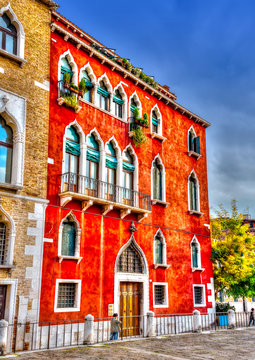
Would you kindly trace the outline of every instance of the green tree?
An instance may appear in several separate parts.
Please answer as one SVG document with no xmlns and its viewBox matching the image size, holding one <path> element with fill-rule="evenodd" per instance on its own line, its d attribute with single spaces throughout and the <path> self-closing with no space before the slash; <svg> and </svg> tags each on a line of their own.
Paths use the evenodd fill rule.
<svg viewBox="0 0 255 360">
<path fill-rule="evenodd" d="M 254 286 L 255 282 L 255 273 L 254 269 L 255 263 L 255 238 L 248 231 L 249 226 L 243 224 L 243 215 L 239 213 L 236 205 L 236 201 L 232 201 L 231 213 L 227 212 L 221 204 L 218 210 L 216 210 L 216 218 L 211 218 L 212 236 L 212 256 L 214 276 L 215 286 L 215 291 L 216 295 L 223 290 L 228 294 L 236 297 L 240 296 L 245 297 L 255 294 Z"/>
</svg>

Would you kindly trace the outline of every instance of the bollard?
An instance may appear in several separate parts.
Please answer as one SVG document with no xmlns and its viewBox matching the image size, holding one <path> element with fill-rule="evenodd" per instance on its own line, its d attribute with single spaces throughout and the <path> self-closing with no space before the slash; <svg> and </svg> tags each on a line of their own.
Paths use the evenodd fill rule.
<svg viewBox="0 0 255 360">
<path fill-rule="evenodd" d="M 84 344 L 93 344 L 94 342 L 94 316 L 93 316 L 89 314 L 85 318 L 84 336 Z"/>
<path fill-rule="evenodd" d="M 201 315 L 199 311 L 198 310 L 194 310 L 193 313 L 193 331 L 198 333 L 202 332 Z"/>
<path fill-rule="evenodd" d="M 5 355 L 6 353 L 7 342 L 7 338 L 8 322 L 4 320 L 0 320 L 0 349 L 1 355 Z"/>
<path fill-rule="evenodd" d="M 146 335 L 147 337 L 151 337 L 155 336 L 155 332 L 154 317 L 154 312 L 150 311 L 148 312 L 147 313 L 147 328 Z"/>
<path fill-rule="evenodd" d="M 234 310 L 230 309 L 228 311 L 228 328 L 231 329 L 235 328 L 235 314 Z"/>
</svg>

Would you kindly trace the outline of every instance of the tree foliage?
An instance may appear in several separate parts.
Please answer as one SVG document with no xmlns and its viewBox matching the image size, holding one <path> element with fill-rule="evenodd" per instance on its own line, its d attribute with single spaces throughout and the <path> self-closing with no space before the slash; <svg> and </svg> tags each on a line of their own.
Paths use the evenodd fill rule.
<svg viewBox="0 0 255 360">
<path fill-rule="evenodd" d="M 241 296 L 243 297 L 255 295 L 255 273 L 254 269 L 255 263 L 255 238 L 248 231 L 249 226 L 243 224 L 243 215 L 239 213 L 235 201 L 233 201 L 232 206 L 231 213 L 225 210 L 221 204 L 218 210 L 216 210 L 216 218 L 211 219 L 212 231 L 212 256 L 215 286 L 215 290 L 216 294 L 222 290 L 235 297 Z"/>
</svg>

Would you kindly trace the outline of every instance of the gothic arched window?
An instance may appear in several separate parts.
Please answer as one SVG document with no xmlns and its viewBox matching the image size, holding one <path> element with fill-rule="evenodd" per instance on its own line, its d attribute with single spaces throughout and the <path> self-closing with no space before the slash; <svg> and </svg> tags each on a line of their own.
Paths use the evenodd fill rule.
<svg viewBox="0 0 255 360">
<path fill-rule="evenodd" d="M 11 127 L 8 126 L 2 116 L 0 114 L 0 182 L 3 183 L 11 183 L 11 175 L 12 163 L 13 143 L 13 133 Z"/>
<path fill-rule="evenodd" d="M 143 261 L 139 253 L 133 244 L 131 243 L 122 253 L 119 258 L 117 269 L 119 272 L 136 273 L 144 273 L 144 270 Z"/>
<path fill-rule="evenodd" d="M 4 15 L 0 17 L 0 47 L 4 50 L 12 54 L 17 55 L 17 30 L 14 25 L 12 25 L 9 17 L 5 14 L 2 14 Z"/>
</svg>

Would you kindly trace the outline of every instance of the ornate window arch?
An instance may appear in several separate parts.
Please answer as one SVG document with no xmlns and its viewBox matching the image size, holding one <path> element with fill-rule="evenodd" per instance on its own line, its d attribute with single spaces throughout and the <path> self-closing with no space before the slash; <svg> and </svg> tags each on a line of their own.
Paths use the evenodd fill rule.
<svg viewBox="0 0 255 360">
<path fill-rule="evenodd" d="M 103 74 L 102 76 L 98 78 L 97 83 L 97 87 L 96 102 L 95 102 L 97 106 L 109 112 L 111 112 L 112 94 L 112 86 L 106 74 Z"/>
<path fill-rule="evenodd" d="M 121 118 L 126 121 L 127 115 L 127 96 L 121 84 L 118 84 L 113 90 L 113 113 L 120 118 Z M 118 104 L 118 98 L 121 97 L 121 99 L 123 102 L 121 105 L 121 100 Z M 121 112 L 121 116 L 118 115 L 120 115 L 119 113 Z M 120 96 L 118 94 L 119 92 Z M 121 107 L 121 111 L 120 110 Z"/>
<path fill-rule="evenodd" d="M 129 101 L 129 123 L 131 124 L 133 121 L 133 115 L 134 107 L 137 107 L 139 111 L 139 117 L 142 117 L 142 107 L 141 102 L 136 92 L 136 91 L 130 96 Z"/>
<path fill-rule="evenodd" d="M 94 73 L 92 67 L 91 69 L 90 63 L 85 64 L 80 70 L 79 79 L 79 83 L 83 77 L 84 78 L 86 84 L 87 90 L 83 96 L 84 100 L 94 103 L 94 99 L 95 95 L 94 90 L 95 92 L 96 78 L 96 77 Z"/>
<path fill-rule="evenodd" d="M 24 30 L 22 25 L 16 16 L 14 12 L 11 7 L 10 2 L 7 6 L 0 9 L 0 17 L 2 17 L 6 15 L 10 21 L 11 25 L 16 28 L 16 34 L 17 42 L 15 52 L 11 52 L 6 49 L 4 49 L 8 52 L 12 53 L 22 59 L 24 59 L 25 36 Z M 3 48 L 2 44 L 0 44 L 0 48 Z M 0 25 L 1 27 L 1 23 L 0 21 Z"/>
<path fill-rule="evenodd" d="M 104 181 L 105 177 L 105 156 L 104 143 L 101 137 L 96 128 L 94 128 L 94 129 L 90 131 L 88 135 L 86 137 L 86 159 L 88 159 L 88 151 L 90 139 L 91 135 L 94 137 L 95 141 L 98 145 L 99 158 L 98 165 L 99 163 L 98 174 L 98 180 Z M 85 173 L 87 177 L 88 175 L 88 165 L 87 161 L 85 161 L 86 165 L 86 169 Z"/>
<path fill-rule="evenodd" d="M 159 154 L 154 158 L 154 159 L 152 163 L 151 172 L 151 188 L 152 200 L 157 201 L 166 202 L 165 183 L 165 168 Z"/>
<path fill-rule="evenodd" d="M 162 135 L 162 116 L 157 105 L 157 103 L 151 110 L 151 132 L 154 133 L 159 134 L 157 135 Z"/>
<path fill-rule="evenodd" d="M 5 95 L 2 99 L 3 106 L 0 109 L 0 116 L 2 120 L 7 126 L 11 128 L 12 134 L 12 160 L 11 169 L 10 184 L 16 186 L 22 186 L 23 182 L 23 178 L 24 150 L 25 143 L 24 134 L 24 124 L 20 124 L 20 122 L 9 112 L 8 108 L 8 104 L 9 98 Z"/>
<path fill-rule="evenodd" d="M 2 205 L 2 199 L 0 199 L 0 265 L 8 265 L 12 266 L 13 264 L 13 256 L 15 239 L 16 233 L 14 220 L 12 218 L 5 210 Z"/>
<path fill-rule="evenodd" d="M 197 236 L 194 236 L 190 244 L 191 250 L 191 266 L 193 271 L 195 271 L 197 269 L 201 269 L 201 258 L 200 245 L 196 237 Z"/>
<path fill-rule="evenodd" d="M 72 211 L 61 221 L 59 229 L 58 253 L 59 261 L 60 263 L 64 259 L 77 259 L 79 263 L 82 258 L 80 256 L 80 244 L 81 230 L 80 225 L 78 221 Z"/>
<path fill-rule="evenodd" d="M 199 187 L 199 183 L 196 174 L 194 170 L 193 169 L 189 176 L 188 181 L 188 191 L 189 211 L 191 212 L 200 212 L 200 200 Z"/>
<path fill-rule="evenodd" d="M 200 137 L 196 135 L 196 133 L 193 127 L 194 126 L 191 126 L 188 131 L 187 135 L 188 151 L 189 155 L 192 155 L 198 158 L 199 156 L 200 158 Z"/>
<path fill-rule="evenodd" d="M 153 246 L 154 262 L 154 266 L 155 268 L 160 267 L 167 267 L 166 245 L 165 237 L 164 236 L 160 228 L 156 233 L 154 237 Z"/>
<path fill-rule="evenodd" d="M 72 82 L 76 85 L 78 86 L 78 68 L 71 53 L 69 49 L 67 51 L 62 54 L 59 58 L 58 67 L 58 79 L 60 82 L 61 78 L 61 69 L 62 59 L 66 59 L 72 70 Z"/>
</svg>

